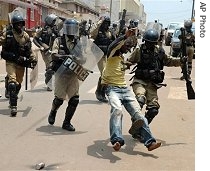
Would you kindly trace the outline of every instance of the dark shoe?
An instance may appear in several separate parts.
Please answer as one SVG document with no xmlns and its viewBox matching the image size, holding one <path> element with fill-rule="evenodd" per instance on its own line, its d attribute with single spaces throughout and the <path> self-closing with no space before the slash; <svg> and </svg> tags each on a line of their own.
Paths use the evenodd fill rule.
<svg viewBox="0 0 210 171">
<path fill-rule="evenodd" d="M 133 135 L 138 131 L 138 129 L 142 127 L 144 123 L 144 120 L 140 119 L 135 121 L 132 123 L 131 129 L 130 127 L 129 132 L 132 136 Z"/>
<path fill-rule="evenodd" d="M 66 124 L 63 123 L 62 128 L 69 131 L 75 131 L 75 129 L 72 124 L 68 123 L 69 124 L 64 123 Z"/>
<path fill-rule="evenodd" d="M 49 87 L 47 87 L 47 91 L 51 91 L 53 90 Z"/>
<path fill-rule="evenodd" d="M 51 111 L 48 117 L 48 121 L 50 125 L 53 125 L 55 122 L 56 112 L 55 111 Z"/>
<path fill-rule="evenodd" d="M 108 101 L 105 96 L 104 96 L 98 92 L 96 90 L 95 94 L 97 99 L 102 102 L 107 103 Z"/>
<path fill-rule="evenodd" d="M 113 145 L 113 149 L 116 151 L 119 151 L 121 147 L 121 144 L 118 142 L 117 142 Z"/>
<path fill-rule="evenodd" d="M 180 80 L 184 80 L 184 76 L 182 76 L 181 75 Z"/>
<path fill-rule="evenodd" d="M 150 151 L 151 151 L 155 149 L 160 147 L 161 146 L 161 142 L 153 142 L 147 147 L 149 152 Z"/>
<path fill-rule="evenodd" d="M 16 117 L 17 111 L 17 107 L 15 106 L 11 106 L 11 115 L 9 116 L 14 117 Z"/>
</svg>

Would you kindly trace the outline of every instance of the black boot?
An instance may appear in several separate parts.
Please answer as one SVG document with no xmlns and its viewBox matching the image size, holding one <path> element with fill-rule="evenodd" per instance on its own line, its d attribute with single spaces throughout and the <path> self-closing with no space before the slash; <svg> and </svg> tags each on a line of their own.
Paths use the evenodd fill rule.
<svg viewBox="0 0 210 171">
<path fill-rule="evenodd" d="M 62 128 L 69 131 L 75 131 L 75 129 L 73 125 L 71 124 L 71 120 L 75 112 L 79 102 L 79 96 L 74 96 L 69 100 L 65 115 L 65 118 L 63 122 Z"/>
<path fill-rule="evenodd" d="M 52 104 L 52 108 L 50 113 L 48 117 L 48 120 L 49 124 L 53 125 L 55 123 L 55 119 L 57 111 L 62 104 L 63 104 L 63 100 L 59 99 L 56 97 L 55 97 Z"/>
<path fill-rule="evenodd" d="M 102 85 L 101 84 L 101 77 L 99 77 L 97 88 L 95 93 L 96 97 L 99 101 L 107 103 L 108 101 L 106 98 L 104 89 Z"/>
<path fill-rule="evenodd" d="M 17 90 L 17 86 L 15 82 L 10 82 L 8 85 L 9 96 L 9 100 L 11 111 L 11 115 L 9 116 L 14 117 L 15 117 L 17 113 L 17 96 L 16 92 Z"/>
<path fill-rule="evenodd" d="M 47 86 L 47 91 L 52 91 L 51 87 L 52 83 L 52 77 L 54 73 L 54 71 L 52 69 L 48 68 L 47 70 L 46 68 L 45 79 L 45 83 Z"/>
</svg>

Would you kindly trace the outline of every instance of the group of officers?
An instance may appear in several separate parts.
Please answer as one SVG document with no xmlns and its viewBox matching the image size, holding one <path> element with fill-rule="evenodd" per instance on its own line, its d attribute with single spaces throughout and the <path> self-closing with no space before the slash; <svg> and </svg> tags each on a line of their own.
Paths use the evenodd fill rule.
<svg viewBox="0 0 210 171">
<path fill-rule="evenodd" d="M 46 65 L 45 80 L 48 92 L 52 90 L 48 85 L 52 78 L 65 59 L 67 55 L 75 54 L 74 49 L 80 40 L 91 38 L 96 45 L 103 51 L 103 56 L 97 64 L 100 74 L 95 94 L 97 99 L 102 102 L 108 102 L 105 94 L 104 87 L 102 83 L 103 71 L 106 66 L 108 52 L 110 44 L 116 40 L 124 36 L 128 30 L 134 32 L 132 35 L 132 51 L 130 47 L 131 57 L 123 64 L 129 69 L 131 65 L 136 64 L 132 71 L 134 74 L 133 81 L 131 85 L 137 101 L 142 109 L 146 103 L 146 110 L 145 117 L 150 124 L 159 111 L 160 106 L 158 102 L 157 90 L 163 85 L 164 75 L 163 66 L 181 66 L 186 58 L 182 59 L 176 58 L 166 55 L 162 46 L 163 36 L 160 31 L 155 26 L 159 23 L 154 22 L 154 25 L 148 27 L 143 34 L 143 44 L 139 45 L 137 39 L 138 33 L 137 28 L 138 24 L 132 20 L 127 28 L 126 24 L 120 33 L 116 24 L 112 24 L 112 29 L 110 29 L 111 22 L 109 17 L 101 17 L 95 28 L 90 28 L 91 22 L 83 21 L 79 23 L 77 20 L 72 18 L 68 19 L 50 13 L 45 19 L 45 25 L 37 31 L 33 38 L 33 43 L 40 49 L 42 57 Z M 26 67 L 33 69 L 37 64 L 38 60 L 33 52 L 29 35 L 24 31 L 25 21 L 21 14 L 16 13 L 11 18 L 11 28 L 6 30 L 0 38 L 0 44 L 2 47 L 1 58 L 5 59 L 6 63 L 6 69 L 7 75 L 5 81 L 5 95 L 9 100 L 9 104 L 11 111 L 11 116 L 15 117 L 17 113 L 17 104 L 18 94 L 21 88 L 21 84 L 23 80 L 24 72 Z M 48 119 L 49 124 L 53 125 L 55 122 L 56 115 L 59 108 L 63 103 L 68 95 L 68 103 L 62 128 L 69 131 L 76 131 L 71 122 L 73 116 L 79 103 L 79 85 L 76 76 L 72 81 L 72 73 L 68 71 L 63 73 L 65 77 L 55 78 L 55 84 L 54 97 Z M 191 30 L 192 26 L 192 22 L 188 20 L 184 23 L 186 34 L 187 46 L 189 47 L 187 53 L 189 61 L 189 77 L 191 73 L 192 63 L 191 55 L 194 50 L 192 46 L 195 40 Z M 85 63 L 85 47 L 82 47 L 80 52 L 83 53 Z M 129 47 L 129 44 L 125 46 Z"/>
</svg>

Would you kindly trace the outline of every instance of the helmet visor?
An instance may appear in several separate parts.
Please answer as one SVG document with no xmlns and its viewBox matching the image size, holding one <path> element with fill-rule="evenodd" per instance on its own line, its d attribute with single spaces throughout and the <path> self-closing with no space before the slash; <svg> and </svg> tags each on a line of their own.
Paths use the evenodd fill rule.
<svg viewBox="0 0 210 171">
<path fill-rule="evenodd" d="M 80 36 L 79 35 L 79 28 L 78 24 L 64 24 L 63 29 L 63 34 L 68 35 Z"/>
</svg>

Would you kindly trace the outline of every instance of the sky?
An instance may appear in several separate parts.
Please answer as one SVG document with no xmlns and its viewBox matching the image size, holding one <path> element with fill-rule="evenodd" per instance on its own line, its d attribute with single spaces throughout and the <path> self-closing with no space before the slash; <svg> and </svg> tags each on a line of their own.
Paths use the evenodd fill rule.
<svg viewBox="0 0 210 171">
<path fill-rule="evenodd" d="M 184 22 L 184 20 L 189 19 L 191 19 L 192 11 L 193 0 L 140 0 L 140 1 L 144 6 L 144 11 L 146 12 L 147 16 L 147 17 L 146 21 L 149 22 L 156 20 L 163 24 L 164 27 L 167 27 L 168 23 L 171 22 Z"/>
</svg>

